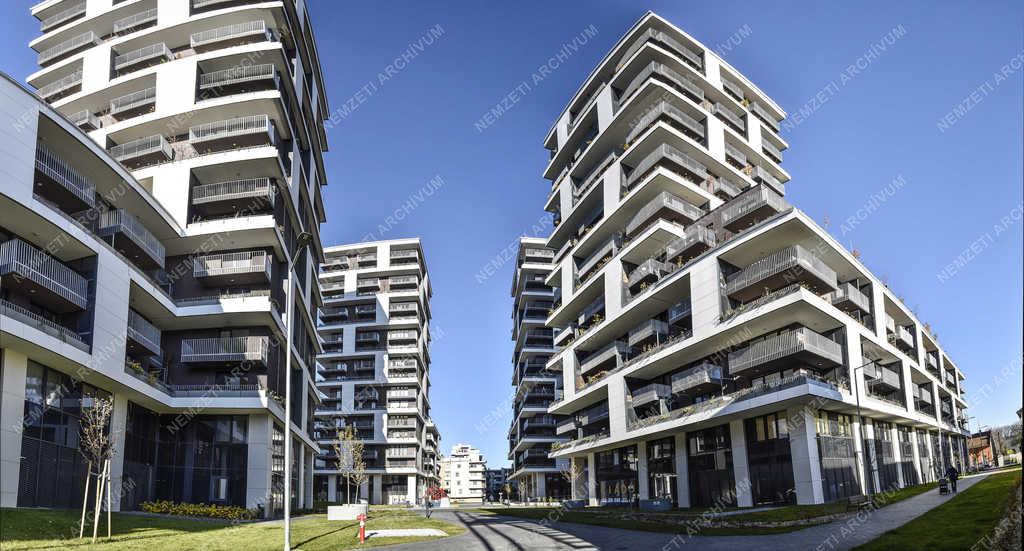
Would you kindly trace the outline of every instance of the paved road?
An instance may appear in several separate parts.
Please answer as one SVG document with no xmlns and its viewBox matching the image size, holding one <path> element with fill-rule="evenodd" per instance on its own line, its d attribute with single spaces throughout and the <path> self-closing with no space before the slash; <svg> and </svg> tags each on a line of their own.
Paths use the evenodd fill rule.
<svg viewBox="0 0 1024 551">
<path fill-rule="evenodd" d="M 933 490 L 876 511 L 831 523 L 784 534 L 755 536 L 692 536 L 625 530 L 569 523 L 553 523 L 546 526 L 535 521 L 502 515 L 484 515 L 454 510 L 437 511 L 433 514 L 443 520 L 464 525 L 468 533 L 459 536 L 422 543 L 395 546 L 388 549 L 427 551 L 533 551 L 564 550 L 587 551 L 595 550 L 608 551 L 658 550 L 671 551 L 690 548 L 705 551 L 823 550 L 832 551 L 847 550 L 867 542 L 892 529 L 902 525 L 950 499 Z M 978 475 L 959 480 L 959 490 L 963 491 L 988 475 Z"/>
</svg>

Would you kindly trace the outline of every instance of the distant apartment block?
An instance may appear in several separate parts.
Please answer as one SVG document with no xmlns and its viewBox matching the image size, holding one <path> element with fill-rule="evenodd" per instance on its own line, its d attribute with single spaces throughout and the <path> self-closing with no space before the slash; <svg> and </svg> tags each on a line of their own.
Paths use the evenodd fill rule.
<svg viewBox="0 0 1024 551">
<path fill-rule="evenodd" d="M 479 503 L 483 501 L 486 495 L 486 460 L 479 450 L 467 444 L 458 444 L 452 447 L 450 455 L 443 457 L 440 462 L 441 467 L 440 472 L 442 488 L 446 491 L 452 502 L 461 503 Z"/>
<path fill-rule="evenodd" d="M 352 427 L 363 443 L 367 479 L 358 496 L 374 504 L 418 503 L 426 488 L 439 485 L 439 432 L 430 415 L 430 300 L 432 291 L 420 239 L 403 239 L 327 247 L 319 278 L 324 301 L 317 324 L 324 351 L 318 356 L 318 384 L 323 404 L 315 413 L 315 436 L 322 451 L 315 464 L 317 494 L 331 502 L 344 499 L 345 484 L 332 449 L 339 428 Z"/>
<path fill-rule="evenodd" d="M 552 252 L 542 283 L 554 290 L 543 328 L 525 330 L 553 334 L 553 354 L 534 368 L 559 376 L 558 398 L 539 414 L 559 419 L 548 459 L 572 461 L 572 498 L 596 505 L 638 501 L 647 508 L 813 504 L 934 480 L 949 464 L 966 465 L 964 376 L 927 326 L 852 253 L 784 198 L 789 175 L 781 166 L 787 143 L 778 130 L 785 113 L 755 85 L 713 51 L 657 15 L 647 13 L 616 43 L 571 99 L 543 141 L 551 156 L 543 175 L 553 182 L 546 207 L 556 225 L 544 244 Z"/>
</svg>

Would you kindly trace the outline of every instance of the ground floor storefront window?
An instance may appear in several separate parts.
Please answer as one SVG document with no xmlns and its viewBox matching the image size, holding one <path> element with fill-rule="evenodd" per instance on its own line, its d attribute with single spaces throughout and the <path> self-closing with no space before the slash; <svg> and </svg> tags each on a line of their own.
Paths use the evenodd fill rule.
<svg viewBox="0 0 1024 551">
<path fill-rule="evenodd" d="M 597 497 L 600 504 L 623 504 L 630 503 L 636 499 L 638 495 L 637 449 L 635 445 L 624 447 L 595 454 L 596 470 L 595 468 Z"/>
<path fill-rule="evenodd" d="M 385 504 L 401 504 L 408 502 L 408 476 L 402 475 L 382 475 L 382 497 Z"/>
<path fill-rule="evenodd" d="M 676 482 L 677 476 L 675 465 L 675 453 L 674 436 L 664 439 L 653 441 L 647 443 L 648 478 L 648 491 L 650 499 L 669 500 L 674 506 L 678 506 L 677 486 Z"/>
<path fill-rule="evenodd" d="M 546 473 L 541 476 L 545 476 L 545 486 L 546 496 L 553 500 L 566 500 L 571 499 L 571 485 L 569 481 L 566 477 L 559 473 Z"/>
<path fill-rule="evenodd" d="M 818 414 L 816 428 L 824 498 L 826 502 L 834 501 L 860 494 L 861 490 L 858 480 L 858 473 L 854 434 L 852 428 L 852 418 L 848 415 L 821 410 Z"/>
<path fill-rule="evenodd" d="M 784 411 L 744 420 L 747 447 L 748 463 L 753 502 L 755 505 L 796 503 L 796 497 L 787 420 Z"/>
<path fill-rule="evenodd" d="M 726 424 L 688 434 L 688 455 L 690 498 L 692 507 L 736 506 L 737 501 L 729 425 Z"/>
</svg>

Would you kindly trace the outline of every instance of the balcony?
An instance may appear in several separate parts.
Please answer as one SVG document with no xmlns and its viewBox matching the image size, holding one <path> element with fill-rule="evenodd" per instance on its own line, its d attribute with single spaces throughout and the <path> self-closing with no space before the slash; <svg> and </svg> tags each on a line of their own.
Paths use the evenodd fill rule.
<svg viewBox="0 0 1024 551">
<path fill-rule="evenodd" d="M 415 290 L 419 284 L 419 280 L 417 276 L 411 275 L 405 275 L 403 276 L 391 276 L 389 279 L 389 289 L 392 291 L 406 291 Z"/>
<path fill-rule="evenodd" d="M 738 169 L 744 169 L 748 164 L 747 155 L 728 142 L 725 142 L 725 157 L 727 162 Z"/>
<path fill-rule="evenodd" d="M 685 230 L 683 236 L 668 244 L 665 249 L 665 265 L 671 270 L 673 265 L 682 266 L 708 249 L 715 247 L 717 240 L 715 232 L 706 226 L 691 226 Z M 629 284 L 633 286 L 633 275 L 630 273 Z"/>
<path fill-rule="evenodd" d="M 205 73 L 199 76 L 199 87 L 201 99 L 209 97 L 219 97 L 250 92 L 279 89 L 280 85 L 280 78 L 273 64 L 259 64 L 261 65 L 242 66 Z"/>
<path fill-rule="evenodd" d="M 128 313 L 127 328 L 127 335 L 129 347 L 139 347 L 151 354 L 159 356 L 161 353 L 161 332 L 153 325 L 134 310 L 129 309 Z"/>
<path fill-rule="evenodd" d="M 747 302 L 765 294 L 767 290 L 778 290 L 798 281 L 819 294 L 834 291 L 837 287 L 837 274 L 816 256 L 801 245 L 793 245 L 771 254 L 757 261 L 740 271 L 728 277 L 724 293 L 731 298 L 743 302 Z"/>
<path fill-rule="evenodd" d="M 52 311 L 62 313 L 83 310 L 88 306 L 88 283 L 86 279 L 46 253 L 19 239 L 15 238 L 0 244 L 0 282 L 4 289 L 18 290 L 32 297 L 32 301 L 40 304 Z"/>
<path fill-rule="evenodd" d="M 101 43 L 101 39 L 92 31 L 81 34 L 42 51 L 38 53 L 37 63 L 44 67 L 51 63 L 69 56 L 77 52 L 82 51 L 90 47 Z"/>
<path fill-rule="evenodd" d="M 162 135 L 154 135 L 148 137 L 137 139 L 126 143 L 113 146 L 109 151 L 114 158 L 129 168 L 134 169 L 169 161 L 173 159 L 174 153 L 170 145 Z"/>
<path fill-rule="evenodd" d="M 574 180 L 573 187 L 572 202 L 573 206 L 579 203 L 589 190 L 593 188 L 598 182 L 602 181 L 603 174 L 618 160 L 619 152 L 617 149 L 611 149 L 600 161 L 596 162 L 591 166 L 586 175 L 577 182 Z"/>
<path fill-rule="evenodd" d="M 0 299 L 0 315 L 21 322 L 85 352 L 89 352 L 91 348 L 80 335 L 61 325 L 36 313 L 3 299 Z"/>
<path fill-rule="evenodd" d="M 208 153 L 220 150 L 273 145 L 277 143 L 274 123 L 266 114 L 241 117 L 194 126 L 189 129 L 189 141 L 196 150 L 201 153 Z"/>
<path fill-rule="evenodd" d="M 669 326 L 667 322 L 655 319 L 651 319 L 641 323 L 629 331 L 628 336 L 628 344 L 630 347 L 639 346 L 648 342 L 655 344 L 665 341 L 669 334 Z"/>
<path fill-rule="evenodd" d="M 691 224 L 706 214 L 700 208 L 677 196 L 668 191 L 662 191 L 637 212 L 635 216 L 628 222 L 625 228 L 626 236 L 631 237 L 636 236 L 649 226 L 659 220 L 663 219 L 683 226 Z"/>
<path fill-rule="evenodd" d="M 415 249 L 393 249 L 390 253 L 390 263 L 393 265 L 398 265 L 415 264 L 419 262 L 419 252 Z"/>
<path fill-rule="evenodd" d="M 68 120 L 77 127 L 84 130 L 95 130 L 101 127 L 100 120 L 90 110 L 86 109 L 71 114 L 67 116 Z"/>
<path fill-rule="evenodd" d="M 776 191 L 764 186 L 758 186 L 748 191 L 721 207 L 721 220 L 724 227 L 734 232 L 738 232 L 790 208 L 783 198 Z"/>
<path fill-rule="evenodd" d="M 361 253 L 357 255 L 356 260 L 359 267 L 369 267 L 376 264 L 377 260 L 377 254 L 374 252 L 367 253 Z"/>
<path fill-rule="evenodd" d="M 728 79 L 723 77 L 721 79 L 723 87 L 723 90 L 739 102 L 743 102 L 745 98 L 745 94 L 742 88 L 737 84 Z"/>
<path fill-rule="evenodd" d="M 579 284 L 586 281 L 603 267 L 611 257 L 617 254 L 621 247 L 622 241 L 618 235 L 613 235 L 584 258 L 577 261 L 577 276 Z"/>
<path fill-rule="evenodd" d="M 935 373 L 935 375 L 939 373 L 938 357 L 932 352 L 928 352 L 925 356 L 926 369 Z"/>
<path fill-rule="evenodd" d="M 671 378 L 671 393 L 685 393 L 693 396 L 709 393 L 722 388 L 722 368 L 709 362 L 703 362 L 697 366 L 675 374 Z"/>
<path fill-rule="evenodd" d="M 121 120 L 135 116 L 155 109 L 156 101 L 156 88 L 152 87 L 140 91 L 122 96 L 111 100 L 109 114 L 113 117 Z"/>
<path fill-rule="evenodd" d="M 171 61 L 175 58 L 172 52 L 165 43 L 158 43 L 124 53 L 115 57 L 113 63 L 114 70 L 119 76 L 129 72 L 165 62 Z"/>
<path fill-rule="evenodd" d="M 630 173 L 626 179 L 624 192 L 628 192 L 643 178 L 657 168 L 664 168 L 680 176 L 684 179 L 693 183 L 700 183 L 707 179 L 709 175 L 705 166 L 671 145 L 667 144 L 661 144 L 645 157 Z"/>
<path fill-rule="evenodd" d="M 356 338 L 356 346 L 376 347 L 379 346 L 382 340 L 379 332 L 363 332 L 361 333 L 357 333 Z"/>
<path fill-rule="evenodd" d="M 668 311 L 668 323 L 673 324 L 692 315 L 692 307 L 691 302 L 688 298 L 671 306 Z"/>
<path fill-rule="evenodd" d="M 190 37 L 190 47 L 198 52 L 216 48 L 223 48 L 260 41 L 272 41 L 272 35 L 265 21 L 259 20 L 229 25 L 194 33 Z"/>
<path fill-rule="evenodd" d="M 389 306 L 389 315 L 393 318 L 418 318 L 419 312 L 419 308 L 417 302 L 401 302 L 399 303 L 391 303 Z"/>
<path fill-rule="evenodd" d="M 397 418 L 389 418 L 387 422 L 387 428 L 406 428 L 413 427 L 413 428 L 417 426 L 416 419 L 409 417 L 401 417 Z"/>
<path fill-rule="evenodd" d="M 243 251 L 238 252 L 207 255 L 196 257 L 193 263 L 193 277 L 211 285 L 268 283 L 273 279 L 271 278 L 273 259 L 266 251 Z"/>
<path fill-rule="evenodd" d="M 264 366 L 268 364 L 269 336 L 247 336 L 243 337 L 196 338 L 181 339 L 181 362 L 192 364 L 213 364 L 243 362 L 258 362 Z"/>
<path fill-rule="evenodd" d="M 674 105 L 666 101 L 662 100 L 647 112 L 634 126 L 626 138 L 626 143 L 631 144 L 652 125 L 659 121 L 663 121 L 699 143 L 704 143 L 706 132 L 704 124 L 698 121 Z"/>
<path fill-rule="evenodd" d="M 581 427 L 607 420 L 609 416 L 609 411 L 607 401 L 596 406 L 590 408 L 576 415 L 576 424 Z"/>
<path fill-rule="evenodd" d="M 648 29 L 638 37 L 620 58 L 620 65 L 629 59 L 647 43 L 650 42 L 670 51 L 675 54 L 685 62 L 699 72 L 703 73 L 703 59 L 700 52 L 690 47 L 683 44 L 671 37 L 667 33 L 654 29 Z"/>
<path fill-rule="evenodd" d="M 389 345 L 396 345 L 400 346 L 405 345 L 411 345 L 416 343 L 418 339 L 418 332 L 414 330 L 401 330 L 397 331 L 389 331 L 387 335 Z"/>
<path fill-rule="evenodd" d="M 418 370 L 418 360 L 411 358 L 390 358 L 388 362 L 388 370 Z"/>
<path fill-rule="evenodd" d="M 761 105 L 755 101 L 756 102 L 750 102 L 747 107 L 751 114 L 758 118 L 760 120 L 777 135 L 780 131 L 779 122 L 765 109 Z"/>
<path fill-rule="evenodd" d="M 110 237 L 112 245 L 127 258 L 131 260 L 144 269 L 164 268 L 165 262 L 165 249 L 162 243 L 135 217 L 123 209 L 101 212 L 97 226 L 97 234 L 102 237 Z"/>
<path fill-rule="evenodd" d="M 80 89 L 82 82 L 83 74 L 80 69 L 55 81 L 37 89 L 37 95 L 48 102 L 53 102 Z"/>
<path fill-rule="evenodd" d="M 799 363 L 804 363 L 813 368 L 822 371 L 843 365 L 843 358 L 841 345 L 805 327 L 770 336 L 743 348 L 730 352 L 728 356 L 730 374 L 752 377 L 786 366 L 792 366 Z"/>
<path fill-rule="evenodd" d="M 192 8 L 193 10 L 212 9 L 220 8 L 221 7 L 251 2 L 253 0 L 191 0 Z"/>
<path fill-rule="evenodd" d="M 719 102 L 715 102 L 712 107 L 711 112 L 726 124 L 742 136 L 746 136 L 746 124 L 743 116 L 735 112 L 727 106 Z"/>
<path fill-rule="evenodd" d="M 762 151 L 770 158 L 777 163 L 782 163 L 783 159 L 781 150 L 780 150 L 774 145 L 770 142 L 763 140 L 761 146 L 762 144 Z"/>
<path fill-rule="evenodd" d="M 320 309 L 320 314 L 319 316 L 322 323 L 327 324 L 346 322 L 349 320 L 349 310 L 347 307 L 329 308 L 325 307 Z"/>
<path fill-rule="evenodd" d="M 361 320 L 372 320 L 376 318 L 377 310 L 376 304 L 359 304 L 353 307 L 357 318 Z"/>
<path fill-rule="evenodd" d="M 912 353 L 915 347 L 914 337 L 906 327 L 902 326 L 895 326 L 893 332 L 889 337 L 889 341 L 898 348 L 908 354 Z"/>
<path fill-rule="evenodd" d="M 702 103 L 704 99 L 704 92 L 702 88 L 688 78 L 684 77 L 668 66 L 658 62 L 652 61 L 632 79 L 620 96 L 619 105 L 623 104 L 630 98 L 651 78 L 663 83 L 685 95 L 698 104 Z"/>
<path fill-rule="evenodd" d="M 626 283 L 629 290 L 632 294 L 637 294 L 658 281 L 667 274 L 671 273 L 673 269 L 672 265 L 651 258 L 645 261 L 640 264 L 628 274 Z"/>
<path fill-rule="evenodd" d="M 580 363 L 580 371 L 582 375 L 593 371 L 599 371 L 612 369 L 622 364 L 626 359 L 630 351 L 628 344 L 622 341 L 613 341 L 589 354 Z"/>
<path fill-rule="evenodd" d="M 232 216 L 241 213 L 267 212 L 272 210 L 275 203 L 276 187 L 272 179 L 265 177 L 254 178 L 226 181 L 195 186 L 192 190 L 192 203 L 194 211 L 202 217 L 213 217 Z"/>
<path fill-rule="evenodd" d="M 379 292 L 381 288 L 380 278 L 373 277 L 375 278 L 365 278 L 357 279 L 357 292 L 362 294 Z"/>
<path fill-rule="evenodd" d="M 773 175 L 761 166 L 752 166 L 749 170 L 750 177 L 756 182 L 770 187 L 782 196 L 785 192 L 785 185 Z"/>
<path fill-rule="evenodd" d="M 156 23 L 158 15 L 158 9 L 152 8 L 114 21 L 113 26 L 113 33 L 116 35 L 126 34 L 137 31 Z"/>
<path fill-rule="evenodd" d="M 554 251 L 549 249 L 529 248 L 524 248 L 524 258 L 525 262 L 531 263 L 550 264 L 554 258 Z"/>
<path fill-rule="evenodd" d="M 35 192 L 55 204 L 62 210 L 68 213 L 73 213 L 92 208 L 95 204 L 95 185 L 92 181 L 81 174 L 54 152 L 44 142 L 37 142 L 35 159 L 36 179 L 36 185 Z"/>
<path fill-rule="evenodd" d="M 58 27 L 80 18 L 84 16 L 86 12 L 86 1 L 73 4 L 67 8 L 41 19 L 40 26 L 40 31 L 45 33 Z"/>
<path fill-rule="evenodd" d="M 865 384 L 869 392 L 887 394 L 901 389 L 901 378 L 899 372 L 889 366 L 879 364 L 872 362 L 864 367 Z"/>
<path fill-rule="evenodd" d="M 634 408 L 646 405 L 659 400 L 670 398 L 672 393 L 669 385 L 657 383 L 650 383 L 636 390 L 631 393 L 631 404 Z"/>
<path fill-rule="evenodd" d="M 832 293 L 830 297 L 832 304 L 839 308 L 849 311 L 858 310 L 866 313 L 870 313 L 870 299 L 851 282 L 846 282 L 839 285 L 836 291 Z"/>
</svg>

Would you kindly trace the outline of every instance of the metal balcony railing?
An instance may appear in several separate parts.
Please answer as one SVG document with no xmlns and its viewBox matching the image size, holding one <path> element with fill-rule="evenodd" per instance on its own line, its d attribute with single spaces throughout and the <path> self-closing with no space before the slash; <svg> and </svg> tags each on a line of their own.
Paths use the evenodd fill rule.
<svg viewBox="0 0 1024 551">
<path fill-rule="evenodd" d="M 265 363 L 268 359 L 269 337 L 265 336 L 248 336 L 244 337 L 208 338 L 198 338 L 182 339 L 181 344 L 181 362 L 186 363 L 221 362 L 232 361 L 261 361 Z"/>
<path fill-rule="evenodd" d="M 839 285 L 838 289 L 831 294 L 831 303 L 836 304 L 848 303 L 855 306 L 859 309 L 865 312 L 870 312 L 870 299 L 851 282 L 847 282 Z"/>
<path fill-rule="evenodd" d="M 747 165 L 748 161 L 746 154 L 733 145 L 725 141 L 725 151 L 727 160 L 732 160 L 737 165 L 743 167 Z"/>
<path fill-rule="evenodd" d="M 418 251 L 414 249 L 395 249 L 390 252 L 390 259 L 392 263 L 406 263 L 410 261 L 418 261 L 419 257 Z"/>
<path fill-rule="evenodd" d="M 765 140 L 762 140 L 762 147 L 763 151 L 777 163 L 781 163 L 783 159 L 781 150 L 780 150 L 773 144 Z"/>
<path fill-rule="evenodd" d="M 667 339 L 669 332 L 669 326 L 667 322 L 655 319 L 651 319 L 641 323 L 629 331 L 627 339 L 628 345 L 632 347 L 648 339 L 654 339 L 659 342 Z"/>
<path fill-rule="evenodd" d="M 387 336 L 389 342 L 398 341 L 413 341 L 418 339 L 418 332 L 414 330 L 405 330 L 403 331 L 389 331 Z"/>
<path fill-rule="evenodd" d="M 639 210 L 627 224 L 624 231 L 627 236 L 634 236 L 649 225 L 648 222 L 652 222 L 659 218 L 670 216 L 674 219 L 681 219 L 687 223 L 691 223 L 702 217 L 706 213 L 698 207 L 668 191 L 662 191 Z"/>
<path fill-rule="evenodd" d="M 358 254 L 356 258 L 357 262 L 361 264 L 364 263 L 376 262 L 377 258 L 377 255 L 374 251 L 369 253 L 362 253 Z"/>
<path fill-rule="evenodd" d="M 123 113 L 135 110 L 148 105 L 155 105 L 156 101 L 156 87 L 152 87 L 116 98 L 110 101 L 110 109 L 109 114 L 113 116 Z"/>
<path fill-rule="evenodd" d="M 928 352 L 925 357 L 926 361 L 926 366 L 931 369 L 937 371 L 939 370 L 938 364 L 938 360 L 935 354 Z"/>
<path fill-rule="evenodd" d="M 577 415 L 577 423 L 579 426 L 583 426 L 598 422 L 608 418 L 609 414 L 608 403 L 604 402 L 599 405 L 588 409 Z"/>
<path fill-rule="evenodd" d="M 94 130 L 100 128 L 101 124 L 99 118 L 89 110 L 85 109 L 71 114 L 67 116 L 68 120 L 78 127 L 88 130 Z"/>
<path fill-rule="evenodd" d="M 356 342 L 374 342 L 372 343 L 380 342 L 381 338 L 380 333 L 374 332 L 365 332 L 356 334 Z"/>
<path fill-rule="evenodd" d="M 699 104 L 704 98 L 704 92 L 701 87 L 688 78 L 683 76 L 665 64 L 653 61 L 635 76 L 624 90 L 620 97 L 620 106 L 640 89 L 648 79 L 653 76 L 675 88 Z"/>
<path fill-rule="evenodd" d="M 387 424 L 388 428 L 395 428 L 416 427 L 416 420 L 412 418 L 389 418 Z"/>
<path fill-rule="evenodd" d="M 743 220 L 748 215 L 766 208 L 778 213 L 790 208 L 787 202 L 775 191 L 763 186 L 759 186 L 721 207 L 721 219 L 724 226 Z"/>
<path fill-rule="evenodd" d="M 837 277 L 835 272 L 815 255 L 800 245 L 794 245 L 772 253 L 756 261 L 742 270 L 729 277 L 726 284 L 725 294 L 729 296 L 737 295 L 753 286 L 774 278 L 785 280 L 774 286 L 781 288 L 796 281 L 807 281 L 809 275 L 818 280 L 813 282 L 816 287 L 823 285 L 834 291 L 837 286 Z"/>
<path fill-rule="evenodd" d="M 573 191 L 573 205 L 577 204 L 584 196 L 601 178 L 607 169 L 615 163 L 618 158 L 618 151 L 613 149 L 606 154 L 604 158 L 594 164 L 578 186 L 574 186 Z"/>
<path fill-rule="evenodd" d="M 692 305 L 690 299 L 687 298 L 682 301 L 671 306 L 668 311 L 668 320 L 670 324 L 692 315 Z"/>
<path fill-rule="evenodd" d="M 418 304 L 414 302 L 400 302 L 398 303 L 391 303 L 389 306 L 389 312 L 392 314 L 400 314 L 407 313 L 416 314 L 418 311 Z"/>
<path fill-rule="evenodd" d="M 692 391 L 698 388 L 706 389 L 710 386 L 720 386 L 722 378 L 722 368 L 709 362 L 701 362 L 703 363 L 679 373 L 674 374 L 671 378 L 671 388 L 672 392 L 676 393 Z"/>
<path fill-rule="evenodd" d="M 627 191 L 633 188 L 636 183 L 654 169 L 667 162 L 671 165 L 668 169 L 677 172 L 674 168 L 685 170 L 684 176 L 689 175 L 689 178 L 698 182 L 706 180 L 709 175 L 706 167 L 670 144 L 662 144 L 649 153 L 632 171 L 626 180 L 625 185 Z"/>
<path fill-rule="evenodd" d="M 931 406 L 933 402 L 933 398 L 931 389 L 923 387 L 918 387 L 917 397 L 920 402 L 929 406 Z"/>
<path fill-rule="evenodd" d="M 357 280 L 357 288 L 364 289 L 372 288 L 379 289 L 380 287 L 380 278 L 362 278 Z"/>
<path fill-rule="evenodd" d="M 100 44 L 100 38 L 92 31 L 88 31 L 44 50 L 38 54 L 37 63 L 41 66 L 87 46 Z"/>
<path fill-rule="evenodd" d="M 202 74 L 199 78 L 199 89 L 204 90 L 265 80 L 272 81 L 277 86 L 279 79 L 275 66 L 271 64 L 261 64 L 249 66 L 239 66 Z"/>
<path fill-rule="evenodd" d="M 269 280 L 271 276 L 271 259 L 266 251 L 244 251 L 238 252 L 206 255 L 197 257 L 193 263 L 193 276 L 198 278 L 250 273 L 265 273 Z"/>
<path fill-rule="evenodd" d="M 735 130 L 741 134 L 745 134 L 746 130 L 745 122 L 742 116 L 734 112 L 731 108 L 720 102 L 716 102 L 713 106 L 712 111 L 714 114 L 731 126 Z"/>
<path fill-rule="evenodd" d="M 73 4 L 65 9 L 55 13 L 42 19 L 40 23 L 40 31 L 45 33 L 50 30 L 79 17 L 85 15 L 86 11 L 86 1 Z"/>
<path fill-rule="evenodd" d="M 632 392 L 631 397 L 633 407 L 645 405 L 658 400 L 670 398 L 672 392 L 669 385 L 657 383 L 650 383 Z"/>
<path fill-rule="evenodd" d="M 784 195 L 786 186 L 767 170 L 760 166 L 753 166 L 750 171 L 750 177 L 756 182 L 769 186 L 781 195 Z"/>
<path fill-rule="evenodd" d="M 778 121 L 765 109 L 757 102 L 751 102 L 747 107 L 750 112 L 768 126 L 771 130 L 777 134 L 780 130 Z"/>
<path fill-rule="evenodd" d="M 375 315 L 377 310 L 376 304 L 360 304 L 355 306 L 355 313 L 358 315 L 364 315 L 368 314 Z"/>
<path fill-rule="evenodd" d="M 873 362 L 865 365 L 864 370 L 865 377 L 869 378 L 869 382 L 866 383 L 869 389 L 876 388 L 881 391 L 885 392 L 901 388 L 900 377 L 899 373 L 887 366 Z"/>
<path fill-rule="evenodd" d="M 621 237 L 613 235 L 584 258 L 577 262 L 578 267 L 577 272 L 579 278 L 582 282 L 587 279 L 597 269 L 599 264 L 604 258 L 616 255 L 622 243 Z"/>
<path fill-rule="evenodd" d="M 389 399 L 417 399 L 417 393 L 415 389 L 388 389 L 385 396 Z"/>
<path fill-rule="evenodd" d="M 386 457 L 390 459 L 391 458 L 415 458 L 417 455 L 417 448 L 388 448 L 386 452 Z"/>
<path fill-rule="evenodd" d="M 418 368 L 418 364 L 417 360 L 410 358 L 404 358 L 402 359 L 389 359 L 388 366 L 389 369 L 414 369 Z"/>
<path fill-rule="evenodd" d="M 241 117 L 204 124 L 191 127 L 189 131 L 189 141 L 194 144 L 215 140 L 248 135 L 265 133 L 269 136 L 271 144 L 275 142 L 275 137 L 273 121 L 268 115 L 262 114 Z"/>
<path fill-rule="evenodd" d="M 628 354 L 630 349 L 627 343 L 622 341 L 612 341 L 587 356 L 585 360 L 580 363 L 580 369 L 581 373 L 585 373 L 594 369 L 600 365 L 613 360 L 616 366 L 623 362 Z"/>
<path fill-rule="evenodd" d="M 114 58 L 114 70 L 119 72 L 125 69 L 141 63 L 155 60 L 170 61 L 174 59 L 173 53 L 165 43 L 157 43 L 119 55 Z"/>
<path fill-rule="evenodd" d="M 113 26 L 113 30 L 114 34 L 119 34 L 135 30 L 143 26 L 157 21 L 158 13 L 157 8 L 152 8 L 114 21 Z"/>
<path fill-rule="evenodd" d="M 722 79 L 723 90 L 733 97 L 736 100 L 741 102 L 744 100 L 745 94 L 742 88 L 737 84 L 728 79 L 723 77 Z"/>
<path fill-rule="evenodd" d="M 842 364 L 842 349 L 841 345 L 805 327 L 796 329 L 772 336 L 757 342 L 746 347 L 729 353 L 728 359 L 730 373 L 738 374 L 742 371 L 755 367 L 801 352 L 810 352 L 817 356 L 831 361 L 837 364 Z"/>
<path fill-rule="evenodd" d="M 648 41 L 655 42 L 677 54 L 682 60 L 699 71 L 703 71 L 703 60 L 700 52 L 690 47 L 683 44 L 671 37 L 667 33 L 654 29 L 648 29 L 637 38 L 621 57 L 620 65 L 630 58 L 645 45 Z"/>
<path fill-rule="evenodd" d="M 711 193 L 724 200 L 730 200 L 740 194 L 742 190 L 739 185 L 724 177 L 719 176 L 711 177 L 705 181 L 705 188 Z"/>
<path fill-rule="evenodd" d="M 650 109 L 633 127 L 626 139 L 626 143 L 631 143 L 658 120 L 665 120 L 674 126 L 683 130 L 683 132 L 696 141 L 703 142 L 705 135 L 705 128 L 703 123 L 698 121 L 674 105 L 666 101 L 662 100 Z"/>
<path fill-rule="evenodd" d="M 153 325 L 134 310 L 129 309 L 128 313 L 127 328 L 127 332 L 128 336 L 137 342 L 144 344 L 151 351 L 159 355 L 161 351 L 161 332 Z"/>
<path fill-rule="evenodd" d="M 667 263 L 671 263 L 678 258 L 694 251 L 695 247 L 701 246 L 701 250 L 715 247 L 717 243 L 717 237 L 714 231 L 705 226 L 694 225 L 686 229 L 683 236 L 670 243 L 665 249 L 665 258 Z"/>
<path fill-rule="evenodd" d="M 123 209 L 101 212 L 98 223 L 97 232 L 101 235 L 107 235 L 111 233 L 118 232 L 128 236 L 131 240 L 148 254 L 154 262 L 163 268 L 165 261 L 165 248 L 159 240 L 135 217 Z"/>
<path fill-rule="evenodd" d="M 221 42 L 256 36 L 262 36 L 267 41 L 271 40 L 271 34 L 265 21 L 261 20 L 257 20 L 230 25 L 193 33 L 190 38 L 190 43 L 192 48 L 197 48 Z"/>
<path fill-rule="evenodd" d="M 192 5 L 193 9 L 199 9 L 214 6 L 221 4 L 229 4 L 238 3 L 238 0 L 192 0 Z"/>
<path fill-rule="evenodd" d="M 15 273 L 45 288 L 81 309 L 86 309 L 88 302 L 88 283 L 86 279 L 46 253 L 19 239 L 15 238 L 0 244 L 0 275 Z"/>
<path fill-rule="evenodd" d="M 55 338 L 86 352 L 90 352 L 90 346 L 76 333 L 38 314 L 6 300 L 0 298 L 0 316 L 4 316 L 33 327 Z"/>
<path fill-rule="evenodd" d="M 914 339 L 912 334 L 903 326 L 895 326 L 894 329 L 893 334 L 890 339 L 894 344 L 903 348 L 909 349 L 914 347 Z"/>
<path fill-rule="evenodd" d="M 46 100 L 50 99 L 77 86 L 81 85 L 83 76 L 82 70 L 79 69 L 73 73 L 66 76 L 56 81 L 38 88 L 37 95 Z"/>
<path fill-rule="evenodd" d="M 270 178 L 266 177 L 253 178 L 227 181 L 195 186 L 192 191 L 192 200 L 194 205 L 198 205 L 239 199 L 258 198 L 268 201 L 270 205 L 274 205 L 275 195 L 275 187 Z"/>
<path fill-rule="evenodd" d="M 668 264 L 652 258 L 641 263 L 627 275 L 627 284 L 631 289 L 643 281 L 658 280 L 665 275 L 672 271 L 672 267 Z"/>
<path fill-rule="evenodd" d="M 116 145 L 109 149 L 109 153 L 118 161 L 123 162 L 151 155 L 161 156 L 166 160 L 172 159 L 174 154 L 170 145 L 162 135 L 156 135 L 137 139 L 123 144 Z"/>
<path fill-rule="evenodd" d="M 47 176 L 83 202 L 92 207 L 95 203 L 95 185 L 92 181 L 81 174 L 54 152 L 43 142 L 37 142 L 36 146 L 35 165 L 36 169 Z"/>
<path fill-rule="evenodd" d="M 407 287 L 414 286 L 418 285 L 419 281 L 417 276 L 407 275 L 405 276 L 391 276 L 389 279 L 389 283 L 391 288 L 400 287 Z"/>
</svg>

